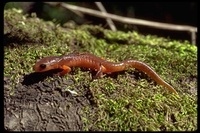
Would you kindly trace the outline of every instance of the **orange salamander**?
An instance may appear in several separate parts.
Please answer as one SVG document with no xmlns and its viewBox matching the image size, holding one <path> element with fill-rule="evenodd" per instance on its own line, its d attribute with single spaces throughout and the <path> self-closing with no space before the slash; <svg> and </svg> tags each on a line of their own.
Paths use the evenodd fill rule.
<svg viewBox="0 0 200 133">
<path fill-rule="evenodd" d="M 94 77 L 98 78 L 101 77 L 103 73 L 109 74 L 115 72 L 123 71 L 130 67 L 135 68 L 144 72 L 159 84 L 165 87 L 176 94 L 178 94 L 176 90 L 170 85 L 166 82 L 150 67 L 144 63 L 140 61 L 134 60 L 125 60 L 121 62 L 117 63 L 114 63 L 103 59 L 92 54 L 86 53 L 74 53 L 70 54 L 61 56 L 53 56 L 45 57 L 36 62 L 36 63 L 33 68 L 36 72 L 43 72 L 55 69 L 59 69 L 63 70 L 57 74 L 61 76 L 62 76 L 70 72 L 71 71 L 71 67 L 79 67 L 88 68 L 97 71 L 96 76 Z"/>
</svg>

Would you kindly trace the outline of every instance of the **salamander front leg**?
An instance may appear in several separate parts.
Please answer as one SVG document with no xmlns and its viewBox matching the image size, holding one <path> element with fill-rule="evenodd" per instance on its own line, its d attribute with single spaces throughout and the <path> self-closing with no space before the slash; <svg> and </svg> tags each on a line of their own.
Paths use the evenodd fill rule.
<svg viewBox="0 0 200 133">
<path fill-rule="evenodd" d="M 56 75 L 63 76 L 71 71 L 71 68 L 65 65 L 64 65 L 60 68 L 64 70 L 60 72 Z"/>
</svg>

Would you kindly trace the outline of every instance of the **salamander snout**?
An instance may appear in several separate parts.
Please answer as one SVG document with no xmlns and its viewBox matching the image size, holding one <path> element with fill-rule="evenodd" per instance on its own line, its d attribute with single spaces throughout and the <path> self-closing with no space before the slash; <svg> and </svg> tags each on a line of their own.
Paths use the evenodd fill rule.
<svg viewBox="0 0 200 133">
<path fill-rule="evenodd" d="M 33 66 L 33 70 L 37 72 L 39 72 L 45 70 L 46 66 L 47 68 L 46 64 L 42 64 L 38 65 L 37 64 Z"/>
<path fill-rule="evenodd" d="M 54 56 L 49 56 L 51 57 L 45 57 L 37 61 L 33 67 L 33 70 L 36 72 L 42 72 L 47 71 L 53 69 L 55 69 L 57 66 L 59 60 L 60 59 Z"/>
</svg>

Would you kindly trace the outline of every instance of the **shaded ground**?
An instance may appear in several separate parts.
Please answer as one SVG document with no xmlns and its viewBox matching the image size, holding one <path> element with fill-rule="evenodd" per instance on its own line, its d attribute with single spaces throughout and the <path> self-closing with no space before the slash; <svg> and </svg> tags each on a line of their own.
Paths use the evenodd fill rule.
<svg viewBox="0 0 200 133">
<path fill-rule="evenodd" d="M 81 119 L 81 111 L 83 107 L 90 105 L 90 100 L 88 100 L 89 94 L 90 93 L 86 88 L 82 95 L 78 96 L 73 94 L 68 91 L 63 91 L 65 86 L 58 87 L 61 82 L 66 85 L 74 83 L 70 79 L 69 81 L 58 79 L 49 83 L 42 83 L 42 82 L 35 84 L 31 85 L 27 85 L 18 84 L 14 92 L 14 95 L 9 95 L 8 87 L 11 82 L 9 79 L 4 82 L 4 108 L 5 116 L 4 121 L 6 130 L 19 131 L 76 131 L 84 130 L 83 129 L 84 124 Z M 77 89 L 73 91 L 80 92 L 77 87 Z"/>
</svg>

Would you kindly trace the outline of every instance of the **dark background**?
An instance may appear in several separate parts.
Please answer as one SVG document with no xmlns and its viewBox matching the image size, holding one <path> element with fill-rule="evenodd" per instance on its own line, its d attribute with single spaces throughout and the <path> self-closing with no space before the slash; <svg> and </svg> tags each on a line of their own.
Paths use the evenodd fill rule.
<svg viewBox="0 0 200 133">
<path fill-rule="evenodd" d="M 197 26 L 197 2 L 128 2 L 124 3 L 120 2 L 102 2 L 108 13 L 114 14 L 126 17 L 136 18 L 160 22 L 176 24 L 193 26 Z M 78 15 L 71 11 L 58 6 L 56 7 L 50 6 L 47 4 L 40 2 L 11 2 L 5 4 L 5 9 L 15 7 L 24 9 L 24 13 L 29 13 L 36 12 L 37 16 L 45 20 L 52 20 L 56 23 L 58 23 L 62 25 L 67 22 L 72 21 L 76 23 L 77 25 L 86 24 L 101 25 L 105 28 L 109 28 L 107 24 L 105 19 L 81 13 L 83 15 Z M 135 25 L 126 24 L 114 21 L 116 27 L 119 30 L 125 31 L 125 32 L 134 30 L 145 35 L 150 34 L 180 40 L 186 40 L 190 41 L 191 39 L 189 32 L 182 31 L 178 31 L 164 30 Z M 72 4 L 77 6 L 86 7 L 92 9 L 99 10 L 94 2 L 67 2 L 68 4 Z"/>
</svg>

